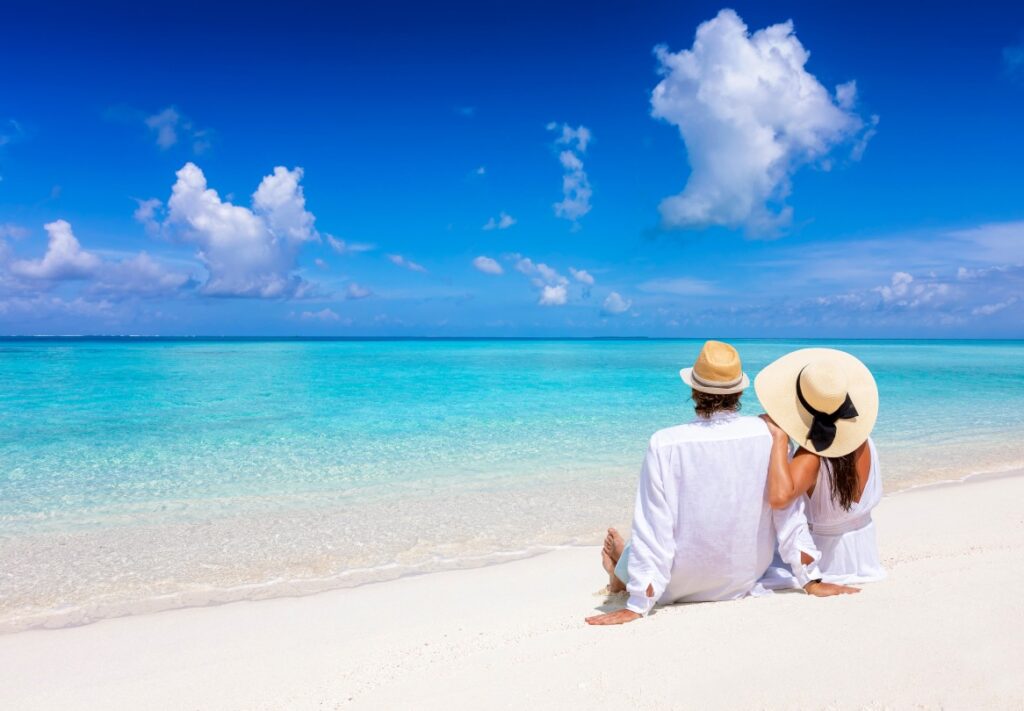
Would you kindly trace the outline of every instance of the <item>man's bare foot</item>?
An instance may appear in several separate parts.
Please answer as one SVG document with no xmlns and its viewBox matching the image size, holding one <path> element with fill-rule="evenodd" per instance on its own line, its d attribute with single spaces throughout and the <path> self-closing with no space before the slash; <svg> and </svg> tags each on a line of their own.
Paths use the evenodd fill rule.
<svg viewBox="0 0 1024 711">
<path fill-rule="evenodd" d="M 615 567 L 621 557 L 625 544 L 623 539 L 616 529 L 609 527 L 602 549 L 602 564 L 609 577 L 609 591 L 613 593 L 623 592 L 626 588 L 625 584 L 615 576 Z"/>
</svg>

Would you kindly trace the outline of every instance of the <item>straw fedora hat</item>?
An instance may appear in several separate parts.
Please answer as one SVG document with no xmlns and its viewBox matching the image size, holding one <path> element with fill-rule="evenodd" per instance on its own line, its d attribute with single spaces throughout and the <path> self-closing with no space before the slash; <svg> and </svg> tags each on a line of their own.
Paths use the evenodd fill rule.
<svg viewBox="0 0 1024 711">
<path fill-rule="evenodd" d="M 693 367 L 680 369 L 681 379 L 695 390 L 713 394 L 732 394 L 742 392 L 749 384 L 749 377 L 743 372 L 739 354 L 733 346 L 719 341 L 709 340 L 704 344 Z"/>
<path fill-rule="evenodd" d="M 867 439 L 877 419 L 879 400 L 877 386 L 871 372 L 860 360 L 846 352 L 825 348 L 808 348 L 789 353 L 765 367 L 755 378 L 755 390 L 762 405 L 771 418 L 802 447 L 825 457 L 843 456 L 853 451 Z"/>
</svg>

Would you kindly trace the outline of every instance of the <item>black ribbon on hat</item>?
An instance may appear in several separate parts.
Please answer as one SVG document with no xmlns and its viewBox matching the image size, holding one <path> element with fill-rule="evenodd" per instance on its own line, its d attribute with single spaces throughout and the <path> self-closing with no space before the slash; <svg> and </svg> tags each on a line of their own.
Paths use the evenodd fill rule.
<svg viewBox="0 0 1024 711">
<path fill-rule="evenodd" d="M 813 419 L 807 438 L 811 441 L 816 451 L 820 452 L 831 446 L 837 434 L 836 422 L 841 419 L 853 419 L 859 414 L 848 393 L 844 402 L 838 409 L 831 413 L 826 413 L 816 410 L 807 402 L 802 393 L 800 380 L 803 370 L 802 368 L 796 381 L 796 391 L 800 404 L 812 415 Z"/>
</svg>

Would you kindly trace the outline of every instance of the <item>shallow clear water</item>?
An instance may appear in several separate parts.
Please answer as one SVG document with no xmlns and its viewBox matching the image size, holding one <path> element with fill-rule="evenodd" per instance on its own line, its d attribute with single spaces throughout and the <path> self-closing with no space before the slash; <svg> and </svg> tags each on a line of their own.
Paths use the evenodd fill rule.
<svg viewBox="0 0 1024 711">
<path fill-rule="evenodd" d="M 693 362 L 700 341 L 378 341 L 38 339 L 0 342 L 0 629 L 79 622 L 114 614 L 230 599 L 298 593 L 435 569 L 480 564 L 562 545 L 595 541 L 603 526 L 627 523 L 639 461 L 652 431 L 693 418 L 677 369 Z M 788 350 L 813 344 L 840 347 L 864 359 L 878 379 L 883 404 L 875 433 L 888 489 L 1024 464 L 1024 342 L 873 342 L 737 341 L 750 374 Z M 744 411 L 761 412 L 751 392 Z"/>
</svg>

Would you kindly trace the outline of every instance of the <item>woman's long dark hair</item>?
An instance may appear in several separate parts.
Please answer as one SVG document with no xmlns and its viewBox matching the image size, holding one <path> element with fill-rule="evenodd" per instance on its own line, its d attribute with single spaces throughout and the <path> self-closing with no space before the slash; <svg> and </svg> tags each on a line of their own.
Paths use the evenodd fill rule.
<svg viewBox="0 0 1024 711">
<path fill-rule="evenodd" d="M 831 495 L 833 502 L 838 503 L 844 510 L 848 511 L 854 502 L 858 485 L 858 479 L 856 467 L 857 451 L 839 457 L 824 457 L 830 478 L 831 488 Z"/>
</svg>

